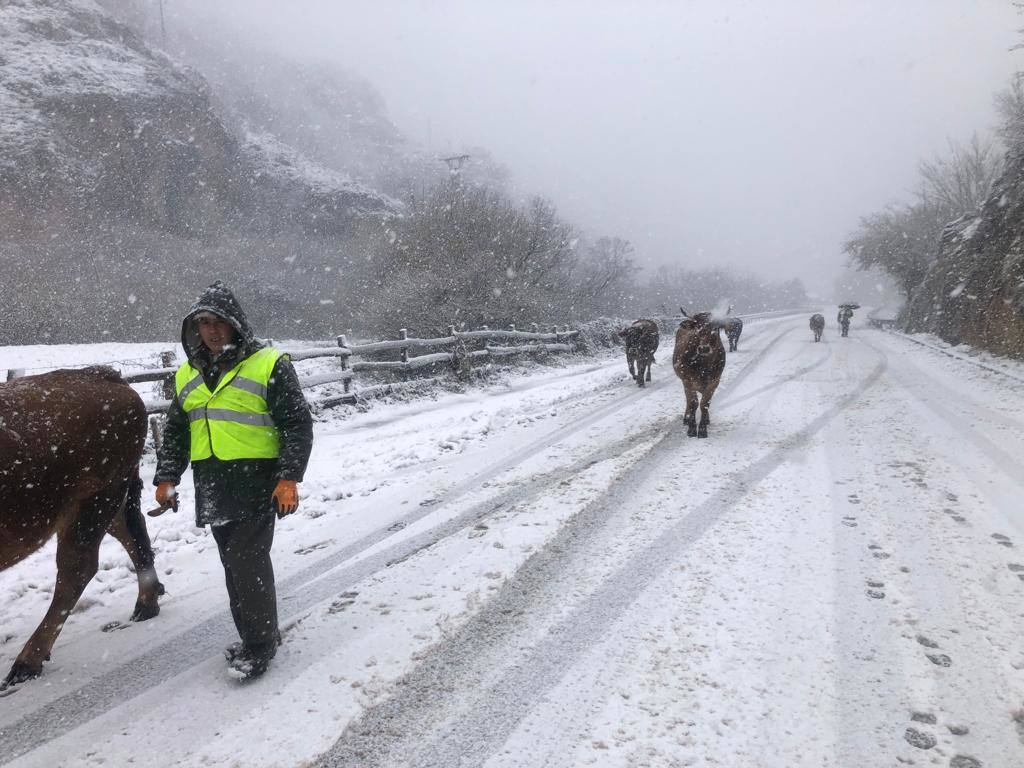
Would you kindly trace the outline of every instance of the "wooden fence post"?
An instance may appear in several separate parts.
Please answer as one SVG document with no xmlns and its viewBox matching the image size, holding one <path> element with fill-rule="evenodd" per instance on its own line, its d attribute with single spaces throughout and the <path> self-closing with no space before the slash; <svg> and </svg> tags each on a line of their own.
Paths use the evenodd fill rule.
<svg viewBox="0 0 1024 768">
<path fill-rule="evenodd" d="M 175 386 L 175 377 L 172 373 L 161 382 L 161 395 L 164 399 L 171 400 L 176 396 Z M 175 355 L 173 351 L 162 351 L 160 354 L 160 363 L 162 368 L 170 368 L 174 366 L 175 360 Z"/>
<path fill-rule="evenodd" d="M 161 423 L 163 419 L 157 415 L 152 415 L 149 420 L 149 424 L 155 450 L 159 453 L 162 443 L 162 436 Z"/>
<path fill-rule="evenodd" d="M 462 379 L 469 375 L 472 366 L 465 341 L 456 337 L 456 326 L 453 324 L 447 327 L 448 336 L 455 340 L 452 349 L 452 368 L 458 378 Z"/>
<path fill-rule="evenodd" d="M 400 359 L 403 364 L 407 364 L 409 360 L 409 355 L 408 346 L 403 346 L 400 350 Z M 410 371 L 407 366 L 401 369 L 400 372 L 399 379 L 406 382 L 410 377 Z M 405 340 L 408 338 L 408 330 L 402 327 L 399 331 L 399 340 Z"/>
<path fill-rule="evenodd" d="M 346 335 L 342 334 L 337 336 L 337 344 L 339 348 L 347 348 L 348 345 Z M 349 366 L 348 355 L 344 355 L 340 357 L 340 366 L 343 371 L 348 370 Z M 345 394 L 349 394 L 350 390 L 351 380 L 346 378 L 343 382 L 343 390 Z"/>
</svg>

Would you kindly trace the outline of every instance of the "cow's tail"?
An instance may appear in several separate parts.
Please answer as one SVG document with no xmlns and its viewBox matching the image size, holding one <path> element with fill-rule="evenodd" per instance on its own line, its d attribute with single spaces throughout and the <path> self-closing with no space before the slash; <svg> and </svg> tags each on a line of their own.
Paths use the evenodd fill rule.
<svg viewBox="0 0 1024 768">
<path fill-rule="evenodd" d="M 137 467 L 134 476 L 130 478 L 127 496 L 123 509 L 124 535 L 122 541 L 131 558 L 136 569 L 139 582 L 139 598 L 131 618 L 135 621 L 142 621 L 157 615 L 159 611 L 158 597 L 165 593 L 164 586 L 159 580 L 155 566 L 155 557 L 141 506 L 142 482 Z"/>
<path fill-rule="evenodd" d="M 154 560 L 154 555 L 142 511 L 141 504 L 141 499 L 143 484 L 137 468 L 129 482 L 129 486 L 124 508 L 124 515 L 127 532 L 135 546 L 139 558 L 143 565 L 152 567 Z"/>
</svg>

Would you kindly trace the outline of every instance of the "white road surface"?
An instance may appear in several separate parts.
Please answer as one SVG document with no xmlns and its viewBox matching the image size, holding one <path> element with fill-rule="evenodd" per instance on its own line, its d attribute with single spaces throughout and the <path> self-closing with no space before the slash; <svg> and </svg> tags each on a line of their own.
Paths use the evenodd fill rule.
<svg viewBox="0 0 1024 768">
<path fill-rule="evenodd" d="M 269 673 L 250 684 L 229 678 L 219 649 L 233 639 L 216 548 L 207 532 L 191 525 L 191 487 L 183 486 L 183 512 L 150 522 L 166 596 L 160 617 L 144 624 L 101 628 L 126 619 L 134 599 L 134 579 L 114 541 L 104 544 L 100 573 L 65 628 L 42 677 L 0 697 L 0 764 L 14 766 L 485 766 L 492 768 L 599 766 L 931 766 L 1014 768 L 1024 759 L 1024 383 L 861 325 L 845 340 L 831 327 L 818 345 L 802 317 L 749 321 L 713 403 L 710 439 L 686 438 L 681 386 L 670 370 L 670 341 L 664 338 L 649 388 L 636 389 L 617 356 L 510 377 L 504 384 L 320 422 L 300 513 L 279 524 L 275 554 L 285 641 Z M 0 575 L 0 666 L 8 667 L 50 599 L 53 553 L 50 547 Z"/>
</svg>

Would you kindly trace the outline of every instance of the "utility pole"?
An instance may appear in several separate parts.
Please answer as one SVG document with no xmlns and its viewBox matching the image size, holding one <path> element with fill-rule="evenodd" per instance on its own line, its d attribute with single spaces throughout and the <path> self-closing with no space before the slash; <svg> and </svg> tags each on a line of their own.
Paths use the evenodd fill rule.
<svg viewBox="0 0 1024 768">
<path fill-rule="evenodd" d="M 453 179 L 458 180 L 461 173 L 462 168 L 466 161 L 470 159 L 471 155 L 467 154 L 459 155 L 441 158 L 442 161 L 446 163 L 449 170 L 449 172 Z"/>
<path fill-rule="evenodd" d="M 467 154 L 439 158 L 446 163 L 449 173 L 449 182 L 447 193 L 449 199 L 448 218 L 451 219 L 454 215 L 454 211 L 457 201 L 460 199 L 462 190 L 461 183 L 461 171 L 464 164 L 471 156 Z"/>
<path fill-rule="evenodd" d="M 166 31 L 164 13 L 164 0 L 157 0 L 159 9 L 160 24 L 162 40 L 162 46 L 166 51 Z"/>
</svg>

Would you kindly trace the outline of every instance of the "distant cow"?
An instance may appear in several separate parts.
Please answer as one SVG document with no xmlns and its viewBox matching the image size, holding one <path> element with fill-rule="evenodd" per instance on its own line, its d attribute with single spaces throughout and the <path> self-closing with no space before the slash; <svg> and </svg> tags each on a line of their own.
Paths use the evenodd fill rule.
<svg viewBox="0 0 1024 768">
<path fill-rule="evenodd" d="M 723 325 L 729 344 L 729 352 L 737 351 L 738 347 L 738 342 L 742 333 L 743 327 L 743 322 L 741 318 L 732 316 L 728 316 L 723 320 Z"/>
<path fill-rule="evenodd" d="M 684 420 L 688 427 L 687 436 L 708 437 L 709 405 L 724 370 L 726 354 L 720 335 L 721 323 L 713 319 L 711 313 L 704 312 L 689 317 L 683 310 L 684 318 L 676 332 L 673 360 L 673 369 L 682 381 L 686 400 Z M 698 405 L 698 393 L 700 397 L 701 421 L 698 429 L 696 421 L 696 412 Z"/>
<path fill-rule="evenodd" d="M 659 332 L 658 327 L 654 321 L 647 319 L 640 319 L 633 322 L 630 326 L 619 331 L 618 335 L 623 339 L 628 367 L 630 374 L 640 387 L 645 387 L 645 381 L 651 381 L 651 366 L 654 360 L 654 354 L 659 344 Z"/>
<path fill-rule="evenodd" d="M 140 506 L 141 483 L 138 470 L 146 433 L 146 410 L 139 396 L 110 368 L 94 367 L 81 370 L 62 370 L 0 383 L 0 570 L 7 569 L 41 547 L 52 535 L 57 534 L 57 576 L 51 604 L 44 618 L 18 656 L 0 689 L 38 676 L 64 623 L 97 569 L 100 542 L 107 531 L 117 538 L 128 552 L 138 575 L 139 595 L 131 620 L 145 620 L 159 613 L 158 596 L 162 591 L 154 565 L 153 553 Z"/>
<path fill-rule="evenodd" d="M 820 342 L 825 325 L 825 319 L 823 315 L 819 314 L 813 314 L 810 319 L 810 328 L 814 335 L 815 342 Z"/>
</svg>

